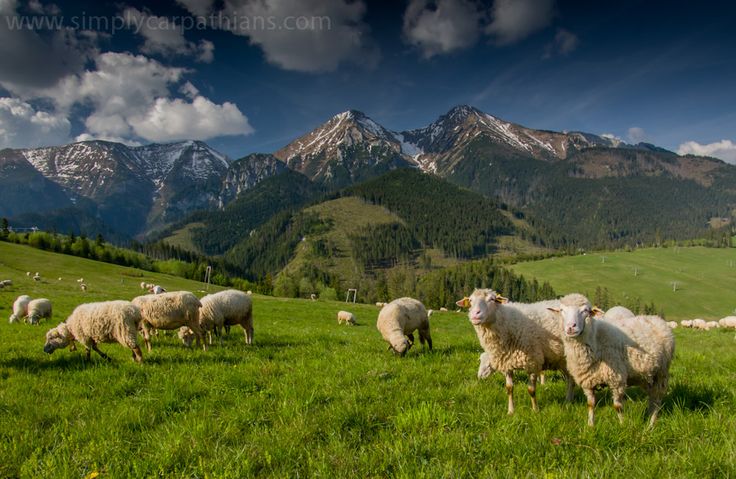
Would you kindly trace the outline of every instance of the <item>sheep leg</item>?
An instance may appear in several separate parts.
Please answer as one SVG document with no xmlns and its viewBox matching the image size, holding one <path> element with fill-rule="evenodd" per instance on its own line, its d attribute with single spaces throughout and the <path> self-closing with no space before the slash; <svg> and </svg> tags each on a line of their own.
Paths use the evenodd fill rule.
<svg viewBox="0 0 736 479">
<path fill-rule="evenodd" d="M 528 392 L 530 396 L 531 400 L 532 408 L 533 411 L 538 412 L 539 410 L 536 397 L 536 391 L 537 375 L 534 373 L 529 373 L 529 381 Z"/>
<path fill-rule="evenodd" d="M 253 337 L 254 333 L 252 311 L 249 311 L 243 322 L 241 324 L 244 330 L 245 337 L 245 341 L 247 345 L 251 345 L 253 342 Z"/>
<path fill-rule="evenodd" d="M 588 426 L 593 427 L 594 425 L 594 411 L 596 402 L 595 398 L 595 394 L 593 389 L 584 389 L 584 392 L 587 399 L 588 413 Z"/>
<path fill-rule="evenodd" d="M 202 330 L 197 323 L 191 323 L 190 328 L 194 332 L 196 336 L 197 346 L 201 346 L 205 352 L 208 350 L 208 347 L 203 334 Z"/>
<path fill-rule="evenodd" d="M 613 407 L 617 414 L 619 421 L 622 425 L 624 420 L 623 411 L 623 406 L 622 402 L 624 395 L 624 388 L 623 387 L 619 388 L 612 388 Z"/>
<path fill-rule="evenodd" d="M 99 349 L 96 343 L 93 341 L 91 345 L 92 349 L 98 353 L 102 358 L 108 361 L 111 361 L 111 358 Z"/>
<path fill-rule="evenodd" d="M 140 347 L 136 345 L 132 350 L 133 357 L 134 361 L 138 363 L 142 363 L 142 353 Z"/>
<path fill-rule="evenodd" d="M 141 325 L 141 332 L 148 352 L 151 352 L 152 349 L 151 345 L 150 334 L 147 323 L 144 321 Z"/>
<path fill-rule="evenodd" d="M 546 381 L 544 372 L 543 373 L 539 375 L 539 383 L 540 385 L 544 385 Z"/>
<path fill-rule="evenodd" d="M 513 372 L 505 372 L 505 379 L 506 381 L 505 386 L 508 398 L 508 412 L 507 410 L 508 415 L 514 415 L 513 388 Z"/>
<path fill-rule="evenodd" d="M 421 342 L 423 346 L 425 342 L 425 340 L 430 351 L 432 350 L 432 341 L 429 329 L 428 328 L 423 330 L 419 330 L 420 343 Z"/>
<path fill-rule="evenodd" d="M 565 376 L 567 389 L 566 390 L 566 402 L 572 402 L 574 398 L 574 392 L 575 384 L 574 380 L 570 374 L 566 372 Z"/>
</svg>

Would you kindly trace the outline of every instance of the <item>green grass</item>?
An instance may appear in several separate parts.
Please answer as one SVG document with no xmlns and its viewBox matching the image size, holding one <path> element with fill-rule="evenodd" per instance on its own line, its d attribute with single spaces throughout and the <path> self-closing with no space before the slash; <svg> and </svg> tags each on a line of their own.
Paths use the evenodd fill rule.
<svg viewBox="0 0 736 479">
<path fill-rule="evenodd" d="M 639 297 L 646 303 L 653 302 L 664 311 L 668 319 L 674 320 L 700 318 L 715 320 L 736 313 L 736 302 L 732 293 L 736 288 L 736 250 L 729 248 L 722 249 L 698 247 L 673 247 L 640 249 L 633 252 L 606 252 L 520 263 L 512 266 L 513 270 L 528 278 L 535 277 L 541 281 L 548 281 L 558 293 L 580 292 L 593 295 L 597 286 L 606 287 L 613 299 L 619 301 Z M 673 291 L 673 282 L 677 282 L 677 291 Z"/>
<path fill-rule="evenodd" d="M 213 346 L 209 352 L 184 349 L 173 336 L 154 337 L 154 349 L 139 366 L 133 363 L 127 350 L 113 343 L 100 346 L 114 358 L 109 364 L 95 355 L 86 363 L 81 352 L 58 351 L 49 357 L 42 352 L 45 331 L 79 303 L 90 299 L 132 298 L 141 279 L 196 291 L 200 284 L 0 243 L 0 277 L 11 276 L 16 282 L 10 291 L 0 289 L 0 313 L 6 319 L 14 296 L 23 293 L 48 296 L 55 304 L 55 320 L 37 327 L 0 321 L 0 477 L 82 477 L 97 470 L 104 477 L 475 477 L 724 477 L 736 475 L 736 416 L 732 413 L 736 394 L 736 357 L 732 332 L 676 330 L 677 346 L 670 388 L 660 421 L 653 430 L 646 430 L 644 395 L 634 388 L 625 404 L 626 423 L 619 425 L 607 394 L 602 394 L 595 429 L 586 427 L 586 404 L 579 390 L 573 404 L 564 403 L 564 383 L 556 374 L 538 391 L 541 413 L 533 413 L 520 376 L 516 387 L 517 415 L 507 417 L 505 395 L 499 374 L 481 382 L 475 377 L 480 349 L 474 333 L 463 314 L 437 312 L 432 318 L 433 353 L 413 348 L 405 358 L 391 356 L 375 328 L 377 307 L 254 296 L 255 345 L 245 347 L 241 330 L 233 330 L 222 348 Z M 337 326 L 335 316 L 337 309 L 347 309 L 357 314 L 358 326 Z M 26 270 L 69 280 L 36 284 L 24 277 Z M 92 287 L 88 294 L 81 293 L 71 281 L 83 275 Z"/>
</svg>

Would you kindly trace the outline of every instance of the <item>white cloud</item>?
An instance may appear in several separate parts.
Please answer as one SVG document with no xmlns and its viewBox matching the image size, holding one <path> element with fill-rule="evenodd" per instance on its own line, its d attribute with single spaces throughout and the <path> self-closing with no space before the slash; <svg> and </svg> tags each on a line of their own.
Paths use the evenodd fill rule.
<svg viewBox="0 0 736 479">
<path fill-rule="evenodd" d="M 378 51 L 371 42 L 367 25 L 363 20 L 366 10 L 364 1 L 332 0 L 225 0 L 222 15 L 235 21 L 219 27 L 249 38 L 250 43 L 261 48 L 267 61 L 284 69 L 305 72 L 315 72 L 334 71 L 342 62 L 351 62 L 369 68 L 375 66 L 379 56 Z"/>
<path fill-rule="evenodd" d="M 543 58 L 550 58 L 556 55 L 566 56 L 576 49 L 579 43 L 579 39 L 575 34 L 564 29 L 558 29 L 552 42 L 546 46 Z"/>
<path fill-rule="evenodd" d="M 184 7 L 188 11 L 193 15 L 198 16 L 204 17 L 210 15 L 212 11 L 214 0 L 177 0 L 177 3 Z"/>
<path fill-rule="evenodd" d="M 546 27 L 551 23 L 554 13 L 554 0 L 495 0 L 492 9 L 492 21 L 486 28 L 486 33 L 492 36 L 499 45 L 506 45 L 520 41 L 533 33 Z"/>
<path fill-rule="evenodd" d="M 678 147 L 677 153 L 681 155 L 691 154 L 701 156 L 708 156 L 718 158 L 730 164 L 736 164 L 736 143 L 726 139 L 716 142 L 707 144 L 703 144 L 693 141 L 689 141 L 682 144 Z"/>
<path fill-rule="evenodd" d="M 89 133 L 84 133 L 75 137 L 74 141 L 77 142 L 98 140 L 111 142 L 120 143 L 130 146 L 142 146 L 141 142 L 133 140 L 126 138 L 111 136 L 103 135 L 93 135 Z"/>
<path fill-rule="evenodd" d="M 34 146 L 44 146 L 57 145 L 68 141 L 71 125 L 65 115 L 36 110 L 31 104 L 15 98 L 3 97 L 0 101 L 0 148 L 22 148 Z"/>
<path fill-rule="evenodd" d="M 427 0 L 411 0 L 404 14 L 403 27 L 403 34 L 409 43 L 419 48 L 425 58 L 469 47 L 475 44 L 480 34 L 480 24 L 483 14 L 476 3 L 470 0 L 438 0 L 434 3 Z"/>
<path fill-rule="evenodd" d="M 218 105 L 201 96 L 197 96 L 190 102 L 179 99 L 159 98 L 144 114 L 130 118 L 130 123 L 138 136 L 154 142 L 163 142 L 186 138 L 201 139 L 225 135 L 242 135 L 254 132 L 247 119 L 233 103 L 228 102 Z"/>
<path fill-rule="evenodd" d="M 637 127 L 630 127 L 627 132 L 627 137 L 631 143 L 636 144 L 644 141 L 648 138 L 643 128 Z"/>
<path fill-rule="evenodd" d="M 163 56 L 179 55 L 184 56 L 194 56 L 196 60 L 207 63 L 212 62 L 214 55 L 214 44 L 207 40 L 201 40 L 199 44 L 186 40 L 183 33 L 183 26 L 166 17 L 159 17 L 132 7 L 123 9 L 122 16 L 127 27 L 131 29 L 137 34 L 143 37 L 145 41 L 139 51 L 148 54 L 159 54 Z"/>
</svg>

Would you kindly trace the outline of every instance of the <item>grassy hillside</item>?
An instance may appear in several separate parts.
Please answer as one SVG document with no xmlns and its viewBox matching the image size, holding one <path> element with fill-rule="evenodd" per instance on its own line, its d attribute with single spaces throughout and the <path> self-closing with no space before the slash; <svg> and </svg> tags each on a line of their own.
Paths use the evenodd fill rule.
<svg viewBox="0 0 736 479">
<path fill-rule="evenodd" d="M 136 365 L 120 345 L 106 344 L 100 347 L 114 358 L 109 364 L 96 356 L 86 365 L 81 352 L 57 351 L 50 357 L 41 352 L 48 323 L 35 327 L 0 321 L 3 350 L 0 367 L 0 477 L 85 477 L 96 472 L 102 477 L 528 477 L 648 477 L 661 476 L 722 477 L 736 475 L 736 417 L 731 413 L 736 396 L 733 332 L 676 330 L 677 356 L 672 367 L 672 380 L 661 418 L 654 431 L 646 430 L 644 395 L 633 389 L 625 405 L 626 423 L 618 424 L 607 393 L 602 393 L 596 429 L 586 427 L 586 403 L 579 390 L 573 404 L 564 404 L 564 383 L 556 374 L 538 391 L 541 413 L 532 413 L 521 377 L 516 388 L 517 414 L 508 418 L 502 378 L 497 374 L 481 382 L 475 377 L 480 349 L 475 334 L 462 314 L 437 312 L 432 318 L 433 353 L 412 349 L 404 359 L 391 356 L 374 327 L 377 308 L 365 305 L 347 305 L 358 317 L 357 327 L 336 326 L 335 314 L 345 303 L 254 297 L 255 345 L 246 348 L 240 330 L 234 330 L 223 346 L 206 352 L 185 349 L 171 336 L 159 334 L 143 365 Z M 22 292 L 48 297 L 56 304 L 55 323 L 80 301 L 134 296 L 140 278 L 197 291 L 200 284 L 0 243 L 0 277 L 11 276 L 17 283 L 9 290 L 0 290 L 1 314 L 6 317 L 12 297 Z M 42 275 L 70 277 L 59 282 L 26 283 L 25 271 L 38 269 Z M 72 278 L 83 275 L 92 288 L 86 296 L 77 290 Z"/>
<path fill-rule="evenodd" d="M 622 302 L 638 297 L 647 303 L 651 301 L 664 310 L 669 319 L 716 319 L 736 313 L 736 299 L 732 293 L 736 288 L 736 250 L 729 248 L 721 249 L 697 247 L 674 247 L 641 249 L 631 252 L 598 253 L 515 264 L 512 269 L 528 278 L 533 277 L 549 282 L 558 293 L 583 292 L 592 296 L 597 286 L 606 287 L 613 299 Z M 675 281 L 677 291 L 672 290 Z"/>
</svg>

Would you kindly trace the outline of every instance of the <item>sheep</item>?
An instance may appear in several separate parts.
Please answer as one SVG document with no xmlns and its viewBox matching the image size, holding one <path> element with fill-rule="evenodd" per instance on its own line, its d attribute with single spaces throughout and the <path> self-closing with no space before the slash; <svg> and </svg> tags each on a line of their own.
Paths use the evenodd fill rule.
<svg viewBox="0 0 736 479">
<path fill-rule="evenodd" d="M 240 324 L 244 331 L 244 338 L 247 345 L 253 344 L 253 335 L 252 300 L 250 296 L 240 291 L 231 289 L 208 295 L 202 298 L 202 305 L 200 309 L 200 327 L 208 332 L 214 329 L 215 335 L 219 337 L 220 344 L 222 344 L 221 330 L 223 326 L 229 326 Z"/>
<path fill-rule="evenodd" d="M 702 319 L 697 318 L 692 320 L 692 327 L 695 329 L 701 329 L 705 330 L 706 322 Z"/>
<path fill-rule="evenodd" d="M 670 321 L 668 322 L 667 323 L 668 327 L 670 327 L 670 329 L 676 329 L 678 327 L 678 323 L 674 321 Z"/>
<path fill-rule="evenodd" d="M 486 351 L 480 354 L 480 363 L 477 375 L 478 379 L 484 379 L 490 376 L 494 371 L 493 367 L 491 365 L 491 360 L 489 355 Z"/>
<path fill-rule="evenodd" d="M 146 290 L 147 288 L 147 284 L 145 282 L 141 282 L 140 285 L 141 290 Z"/>
<path fill-rule="evenodd" d="M 52 306 L 51 301 L 45 298 L 40 298 L 29 301 L 27 308 L 27 320 L 30 324 L 35 325 L 39 323 L 42 318 L 51 319 L 52 313 Z"/>
<path fill-rule="evenodd" d="M 310 300 L 312 301 L 316 301 L 317 299 L 317 298 L 316 294 L 312 293 L 311 295 L 310 293 Z"/>
<path fill-rule="evenodd" d="M 395 300 L 384 306 L 379 313 L 376 325 L 384 340 L 390 344 L 389 349 L 400 356 L 404 356 L 414 343 L 413 331 L 418 330 L 420 342 L 423 346 L 426 340 L 427 347 L 432 351 L 432 344 L 429 321 L 426 310 L 423 304 L 415 299 L 404 297 Z"/>
<path fill-rule="evenodd" d="M 31 276 L 31 273 L 30 272 L 26 272 L 26 276 L 29 277 Z"/>
<path fill-rule="evenodd" d="M 434 312 L 434 310 L 433 309 L 429 309 L 428 308 L 427 313 L 428 318 L 432 318 L 431 317 Z"/>
<path fill-rule="evenodd" d="M 27 316 L 28 308 L 28 304 L 31 300 L 31 297 L 27 295 L 21 295 L 16 298 L 13 304 L 13 312 L 9 318 L 9 323 L 15 323 L 19 321 Z"/>
<path fill-rule="evenodd" d="M 186 326 L 179 327 L 179 329 L 177 334 L 179 338 L 186 347 L 191 348 L 192 343 L 195 337 L 194 333 L 190 328 Z"/>
<path fill-rule="evenodd" d="M 603 320 L 614 321 L 627 318 L 634 317 L 635 315 L 631 310 L 625 307 L 621 306 L 615 306 L 606 311 L 602 318 Z"/>
<path fill-rule="evenodd" d="M 682 320 L 680 324 L 683 328 L 692 328 L 693 326 L 692 320 Z"/>
<path fill-rule="evenodd" d="M 33 280 L 37 282 L 41 280 L 41 276 L 37 273 L 32 277 Z"/>
<path fill-rule="evenodd" d="M 736 329 L 736 316 L 728 316 L 723 318 L 718 321 L 719 325 L 723 328 L 727 328 Z"/>
<path fill-rule="evenodd" d="M 12 286 L 13 282 L 11 281 L 13 280 L 8 279 L 0 281 L 0 286 L 1 284 L 3 288 L 4 287 Z"/>
<path fill-rule="evenodd" d="M 142 319 L 141 312 L 139 308 L 130 302 L 118 300 L 103 302 L 82 304 L 76 307 L 66 321 L 61 323 L 47 332 L 44 352 L 51 354 L 57 349 L 69 346 L 72 350 L 76 349 L 74 343 L 79 342 L 86 348 L 86 360 L 90 359 L 91 350 L 95 350 L 103 359 L 110 360 L 109 356 L 98 349 L 98 343 L 109 343 L 116 342 L 128 348 L 132 351 L 134 361 L 142 363 L 142 354 L 137 342 L 137 332 Z"/>
<path fill-rule="evenodd" d="M 538 411 L 536 396 L 536 385 L 538 376 L 545 370 L 560 370 L 566 375 L 567 385 L 566 400 L 571 401 L 573 397 L 574 382 L 567 373 L 561 336 L 562 332 L 559 322 L 547 308 L 559 306 L 559 301 L 553 300 L 529 304 L 519 303 L 506 303 L 507 300 L 490 289 L 476 289 L 470 297 L 464 298 L 456 303 L 459 307 L 469 307 L 469 319 L 477 334 L 486 356 L 488 375 L 495 369 L 505 375 L 508 404 L 507 412 L 510 416 L 514 413 L 513 388 L 513 375 L 515 370 L 525 370 L 529 376 L 528 392 L 530 396 L 532 409 Z M 481 357 L 481 367 L 485 363 Z"/>
<path fill-rule="evenodd" d="M 720 326 L 718 322 L 716 321 L 707 321 L 704 328 L 705 330 L 718 329 Z"/>
<path fill-rule="evenodd" d="M 246 291 L 247 296 L 248 295 L 252 295 L 253 294 L 251 290 L 250 290 Z"/>
<path fill-rule="evenodd" d="M 441 307 L 440 310 L 440 312 L 446 312 L 449 310 L 445 307 Z"/>
<path fill-rule="evenodd" d="M 355 325 L 356 323 L 355 317 L 352 313 L 345 311 L 340 310 L 337 314 L 337 319 L 338 325 L 343 323 L 343 322 L 348 325 Z"/>
<path fill-rule="evenodd" d="M 156 294 L 161 294 L 166 292 L 166 290 L 162 287 L 158 285 L 153 285 L 148 289 L 149 293 Z"/>
<path fill-rule="evenodd" d="M 84 278 L 78 278 L 76 281 L 79 283 L 83 283 L 84 282 Z"/>
<path fill-rule="evenodd" d="M 201 344 L 204 350 L 208 350 L 199 323 L 199 309 L 202 305 L 195 295 L 185 290 L 155 295 L 145 295 L 134 298 L 132 302 L 141 309 L 142 319 L 140 326 L 147 349 L 151 352 L 150 332 L 152 328 L 166 330 L 177 329 L 182 326 L 189 326 L 197 337 L 197 346 Z"/>
<path fill-rule="evenodd" d="M 377 307 L 381 308 L 385 306 L 387 304 L 384 302 L 377 302 L 375 303 L 376 307 Z"/>
<path fill-rule="evenodd" d="M 614 322 L 596 320 L 592 315 L 591 304 L 585 296 L 573 293 L 562 298 L 560 307 L 553 309 L 558 313 L 564 332 L 563 338 L 568 369 L 578 385 L 582 387 L 588 401 L 588 426 L 594 426 L 595 388 L 606 384 L 612 391 L 614 408 L 620 421 L 624 421 L 622 401 L 628 385 L 640 385 L 649 395 L 650 428 L 656 421 L 663 397 L 666 392 L 669 378 L 669 367 L 673 358 L 675 345 L 673 332 L 659 316 L 637 316 Z"/>
<path fill-rule="evenodd" d="M 88 287 L 87 288 L 87 284 L 83 283 L 81 283 L 80 286 L 81 291 L 86 292 Z"/>
</svg>

